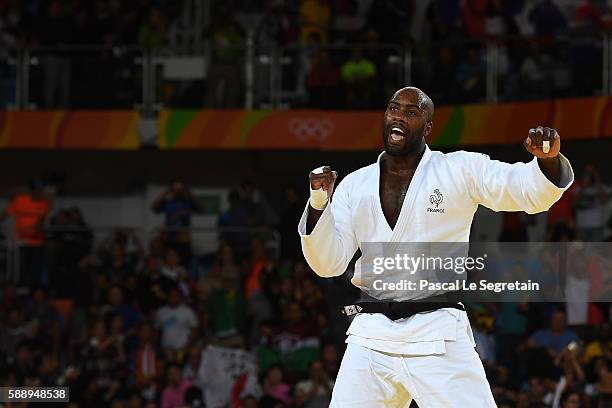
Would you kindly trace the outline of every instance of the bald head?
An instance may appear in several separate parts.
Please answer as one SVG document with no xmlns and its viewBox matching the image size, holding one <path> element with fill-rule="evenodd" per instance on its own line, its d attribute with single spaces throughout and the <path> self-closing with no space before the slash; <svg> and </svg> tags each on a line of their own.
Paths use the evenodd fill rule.
<svg viewBox="0 0 612 408">
<path fill-rule="evenodd" d="M 412 96 L 417 103 L 420 108 L 425 112 L 427 121 L 431 122 L 433 118 L 434 109 L 434 105 L 432 100 L 428 95 L 418 88 L 414 87 L 405 87 L 396 91 L 393 95 L 390 100 L 391 101 L 399 99 L 403 96 Z"/>
</svg>

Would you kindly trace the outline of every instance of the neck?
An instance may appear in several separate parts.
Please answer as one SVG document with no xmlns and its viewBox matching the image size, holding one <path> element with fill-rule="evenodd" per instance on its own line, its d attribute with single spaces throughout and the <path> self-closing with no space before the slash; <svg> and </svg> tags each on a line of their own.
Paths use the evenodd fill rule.
<svg viewBox="0 0 612 408">
<path fill-rule="evenodd" d="M 414 152 L 399 156 L 395 156 L 385 153 L 383 157 L 384 163 L 384 168 L 387 172 L 400 173 L 406 173 L 415 171 L 425 151 L 426 146 L 423 142 Z"/>
</svg>

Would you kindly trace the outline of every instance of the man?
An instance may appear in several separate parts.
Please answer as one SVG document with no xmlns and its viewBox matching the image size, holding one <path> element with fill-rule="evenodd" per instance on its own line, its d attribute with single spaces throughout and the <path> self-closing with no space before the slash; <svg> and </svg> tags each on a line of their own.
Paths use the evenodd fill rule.
<svg viewBox="0 0 612 408">
<path fill-rule="evenodd" d="M 188 266 L 191 254 L 191 237 L 189 229 L 191 225 L 191 218 L 193 214 L 203 213 L 203 208 L 197 199 L 186 185 L 180 182 L 174 182 L 170 188 L 162 193 L 152 204 L 152 210 L 156 213 L 163 213 L 165 217 L 165 225 L 166 229 L 165 233 L 166 243 L 170 246 L 174 247 L 179 253 L 182 262 Z"/>
<path fill-rule="evenodd" d="M 29 188 L 27 192 L 16 195 L 0 215 L 0 224 L 10 216 L 14 216 L 14 227 L 13 238 L 18 244 L 20 283 L 27 285 L 46 283 L 43 278 L 42 266 L 44 254 L 45 226 L 45 221 L 51 206 L 51 202 L 45 193 L 44 186 L 40 181 L 29 182 Z"/>
<path fill-rule="evenodd" d="M 419 89 L 410 87 L 398 90 L 388 103 L 383 122 L 384 151 L 375 163 L 351 173 L 333 190 L 338 175 L 327 166 L 310 173 L 311 197 L 298 226 L 304 255 L 312 269 L 322 277 L 341 276 L 362 242 L 468 242 L 473 216 L 479 203 L 496 211 L 524 211 L 531 213 L 546 211 L 573 182 L 573 172 L 567 159 L 560 154 L 560 137 L 554 129 L 542 128 L 532 129 L 524 142 L 525 149 L 536 157 L 529 163 L 509 164 L 491 160 L 485 155 L 460 151 L 448 154 L 429 150 L 425 140 L 432 133 L 434 106 L 430 98 Z M 408 407 L 413 398 L 421 408 L 458 407 L 494 407 L 495 403 L 481 363 L 475 350 L 471 329 L 462 305 L 447 303 L 448 307 L 425 310 L 429 313 L 408 313 L 393 320 L 380 313 L 357 313 L 348 330 L 347 347 L 332 394 L 331 407 Z M 433 199 L 445 212 L 428 212 Z M 361 275 L 361 262 L 355 264 L 355 276 Z"/>
</svg>

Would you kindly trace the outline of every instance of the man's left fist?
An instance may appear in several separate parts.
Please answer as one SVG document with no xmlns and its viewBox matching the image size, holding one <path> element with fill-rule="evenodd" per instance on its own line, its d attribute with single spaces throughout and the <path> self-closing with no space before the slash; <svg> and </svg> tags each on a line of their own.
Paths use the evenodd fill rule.
<svg viewBox="0 0 612 408">
<path fill-rule="evenodd" d="M 539 126 L 539 127 L 530 129 L 528 137 L 524 141 L 523 143 L 527 151 L 531 153 L 539 159 L 555 158 L 559 153 L 560 149 L 560 137 L 557 131 L 551 128 Z"/>
</svg>

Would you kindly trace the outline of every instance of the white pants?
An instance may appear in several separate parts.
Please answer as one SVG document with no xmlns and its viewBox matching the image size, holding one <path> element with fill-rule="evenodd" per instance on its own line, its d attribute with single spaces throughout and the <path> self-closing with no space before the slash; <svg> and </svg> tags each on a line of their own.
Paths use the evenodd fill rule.
<svg viewBox="0 0 612 408">
<path fill-rule="evenodd" d="M 420 408 L 485 408 L 496 407 L 481 361 L 468 336 L 469 327 L 459 331 L 456 341 L 445 341 L 446 350 L 444 354 L 428 355 L 411 355 L 387 353 L 349 343 L 345 352 L 333 391 L 330 408 L 372 408 L 377 407 L 408 408 L 413 398 Z"/>
</svg>

